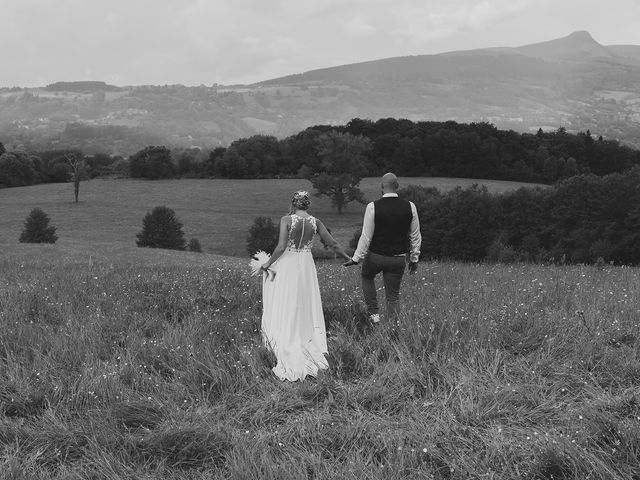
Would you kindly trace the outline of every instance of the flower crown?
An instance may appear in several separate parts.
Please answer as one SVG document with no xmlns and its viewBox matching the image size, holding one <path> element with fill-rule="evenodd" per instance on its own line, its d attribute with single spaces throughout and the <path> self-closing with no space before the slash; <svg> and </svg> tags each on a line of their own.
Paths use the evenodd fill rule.
<svg viewBox="0 0 640 480">
<path fill-rule="evenodd" d="M 292 205 L 297 209 L 303 210 L 307 210 L 310 205 L 309 192 L 302 190 L 293 193 L 291 201 Z"/>
</svg>

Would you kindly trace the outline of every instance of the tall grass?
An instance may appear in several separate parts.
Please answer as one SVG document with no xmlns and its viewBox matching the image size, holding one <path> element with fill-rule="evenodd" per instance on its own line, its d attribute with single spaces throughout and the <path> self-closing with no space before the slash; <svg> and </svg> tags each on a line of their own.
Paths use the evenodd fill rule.
<svg viewBox="0 0 640 480">
<path fill-rule="evenodd" d="M 260 283 L 243 266 L 230 262 L 160 266 L 132 262 L 76 261 L 34 258 L 33 254 L 0 261 L 0 479 L 260 478 L 323 479 L 349 478 L 640 479 L 640 285 L 638 269 L 517 265 L 506 266 L 422 263 L 417 275 L 405 277 L 402 302 L 404 309 L 398 324 L 367 325 L 360 298 L 358 271 L 330 263 L 318 264 L 329 337 L 330 370 L 304 382 L 282 383 L 271 374 L 274 357 L 260 345 Z"/>
</svg>

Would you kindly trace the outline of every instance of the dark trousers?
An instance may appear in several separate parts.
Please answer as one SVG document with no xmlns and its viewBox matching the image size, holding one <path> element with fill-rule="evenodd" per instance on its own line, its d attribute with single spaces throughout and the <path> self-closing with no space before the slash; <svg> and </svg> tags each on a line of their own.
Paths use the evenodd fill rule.
<svg viewBox="0 0 640 480">
<path fill-rule="evenodd" d="M 375 277 L 382 271 L 387 309 L 387 314 L 392 318 L 396 318 L 399 312 L 399 296 L 401 283 L 405 268 L 405 256 L 385 256 L 369 252 L 364 259 L 362 264 L 361 277 L 363 294 L 368 313 L 370 315 L 379 313 L 379 310 L 375 285 Z"/>
</svg>

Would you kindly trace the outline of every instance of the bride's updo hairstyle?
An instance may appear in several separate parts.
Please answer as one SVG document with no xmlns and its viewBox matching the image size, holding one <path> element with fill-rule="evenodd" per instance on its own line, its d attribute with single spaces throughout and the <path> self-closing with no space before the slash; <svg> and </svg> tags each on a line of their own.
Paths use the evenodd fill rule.
<svg viewBox="0 0 640 480">
<path fill-rule="evenodd" d="M 308 210 L 310 206 L 309 192 L 300 190 L 293 193 L 291 200 L 291 213 L 295 212 L 295 210 Z"/>
</svg>

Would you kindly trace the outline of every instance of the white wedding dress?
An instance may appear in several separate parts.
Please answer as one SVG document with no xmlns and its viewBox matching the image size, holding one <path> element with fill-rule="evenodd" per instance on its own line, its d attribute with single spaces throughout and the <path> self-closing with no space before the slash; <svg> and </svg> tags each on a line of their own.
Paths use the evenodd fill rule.
<svg viewBox="0 0 640 480">
<path fill-rule="evenodd" d="M 304 217 L 292 214 L 287 246 L 283 254 L 271 265 L 276 274 L 273 282 L 267 274 L 263 274 L 263 297 L 262 338 L 265 343 L 275 354 L 278 364 L 272 370 L 279 379 L 292 381 L 304 379 L 307 375 L 316 376 L 319 370 L 329 368 L 325 355 L 327 351 L 326 332 L 316 268 L 311 252 L 311 247 L 317 231 L 316 219 L 312 216 Z"/>
</svg>

